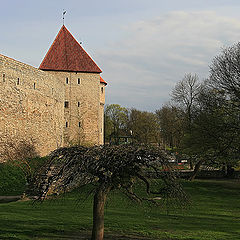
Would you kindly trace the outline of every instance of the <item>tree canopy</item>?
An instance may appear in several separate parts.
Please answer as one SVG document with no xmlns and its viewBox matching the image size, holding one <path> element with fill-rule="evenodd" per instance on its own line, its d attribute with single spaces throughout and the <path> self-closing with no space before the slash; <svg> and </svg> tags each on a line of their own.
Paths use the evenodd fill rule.
<svg viewBox="0 0 240 240">
<path fill-rule="evenodd" d="M 131 109 L 130 115 L 129 118 L 129 122 L 128 126 L 129 128 L 132 132 L 134 140 L 139 143 L 149 144 L 154 143 L 158 143 L 160 138 L 159 134 L 160 132 L 160 128 L 156 114 L 151 112 L 136 110 L 138 109 Z"/>
<path fill-rule="evenodd" d="M 128 109 L 125 108 L 117 104 L 111 104 L 106 107 L 104 116 L 105 128 L 105 142 L 110 140 L 111 137 L 118 137 L 121 135 L 126 135 L 128 120 Z"/>
<path fill-rule="evenodd" d="M 185 194 L 178 182 L 177 179 L 168 162 L 168 157 L 165 152 L 157 148 L 135 145 L 106 145 L 104 146 L 84 147 L 80 146 L 65 148 L 61 148 L 55 151 L 50 155 L 49 162 L 35 178 L 32 185 L 37 189 L 39 200 L 44 200 L 50 193 L 59 193 L 81 186 L 88 184 L 94 184 L 93 228 L 92 233 L 92 240 L 99 239 L 103 239 L 103 233 L 104 227 L 103 222 L 104 210 L 104 206 L 108 193 L 116 188 L 132 200 L 138 202 L 147 201 L 154 204 L 159 204 L 170 199 L 174 199 L 173 203 L 178 202 L 182 204 L 186 203 L 187 199 Z M 134 185 L 140 181 L 144 186 L 146 195 L 142 195 L 135 191 Z M 155 177 L 162 179 L 152 186 L 153 176 L 149 175 L 149 171 L 154 173 Z M 154 199 L 152 195 L 159 197 Z M 162 198 L 162 202 L 159 202 L 159 198 Z"/>
<path fill-rule="evenodd" d="M 210 83 L 212 87 L 213 88 L 220 91 L 225 91 L 231 99 L 236 101 L 239 108 L 240 106 L 240 51 L 240 42 L 238 43 L 233 45 L 233 46 L 223 49 L 221 53 L 213 59 L 212 63 L 210 66 Z"/>
</svg>

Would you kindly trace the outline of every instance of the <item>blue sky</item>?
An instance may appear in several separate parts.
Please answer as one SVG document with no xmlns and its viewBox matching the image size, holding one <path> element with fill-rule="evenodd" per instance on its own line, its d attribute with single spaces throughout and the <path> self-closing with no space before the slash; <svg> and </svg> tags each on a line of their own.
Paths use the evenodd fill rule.
<svg viewBox="0 0 240 240">
<path fill-rule="evenodd" d="M 38 67 L 62 25 L 62 10 L 67 9 L 65 25 L 78 41 L 82 41 L 84 47 L 103 71 L 102 77 L 108 82 L 106 100 L 107 104 L 117 103 L 126 107 L 152 111 L 158 109 L 169 100 L 169 95 L 176 82 L 182 79 L 186 73 L 197 73 L 201 79 L 207 78 L 209 66 L 213 57 L 219 54 L 222 47 L 226 47 L 240 41 L 240 0 L 170 0 L 166 1 L 160 0 L 114 0 L 91 0 L 87 1 L 75 0 L 43 0 L 39 1 L 19 0 L 0 0 L 1 11 L 0 20 L 0 53 L 31 65 Z"/>
</svg>

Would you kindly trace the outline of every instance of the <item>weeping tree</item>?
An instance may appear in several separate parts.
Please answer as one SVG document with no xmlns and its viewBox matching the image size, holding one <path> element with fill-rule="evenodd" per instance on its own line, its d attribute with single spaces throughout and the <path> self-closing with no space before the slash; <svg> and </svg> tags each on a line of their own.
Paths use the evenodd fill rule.
<svg viewBox="0 0 240 240">
<path fill-rule="evenodd" d="M 94 186 L 93 217 L 92 240 L 102 240 L 104 233 L 104 206 L 109 192 L 118 189 L 132 200 L 141 203 L 145 201 L 158 205 L 162 203 L 167 199 L 175 203 L 178 201 L 186 204 L 187 198 L 181 187 L 178 183 L 175 175 L 168 163 L 168 156 L 161 150 L 156 148 L 141 146 L 128 145 L 112 146 L 106 145 L 102 146 L 86 147 L 78 146 L 67 148 L 61 148 L 51 153 L 49 158 L 49 162 L 35 178 L 33 184 L 37 190 L 38 196 L 38 200 L 43 200 L 49 195 L 55 193 L 61 193 L 77 187 L 92 183 Z M 146 194 L 142 195 L 135 191 L 134 185 L 139 182 L 143 183 Z M 153 176 L 162 179 L 153 183 Z"/>
</svg>

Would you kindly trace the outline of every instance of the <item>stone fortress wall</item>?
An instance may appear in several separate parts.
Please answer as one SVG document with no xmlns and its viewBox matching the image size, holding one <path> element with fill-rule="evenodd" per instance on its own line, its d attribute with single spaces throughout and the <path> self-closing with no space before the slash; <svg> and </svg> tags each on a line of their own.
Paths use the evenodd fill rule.
<svg viewBox="0 0 240 240">
<path fill-rule="evenodd" d="M 99 97 L 100 101 L 99 108 L 99 129 L 100 137 L 99 135 L 100 139 L 100 144 L 104 144 L 104 113 L 105 97 L 105 89 L 106 85 L 104 83 L 100 83 L 100 87 L 99 92 L 100 96 Z"/>
<path fill-rule="evenodd" d="M 105 87 L 105 85 L 100 83 L 100 74 L 96 73 L 67 72 L 62 71 L 46 71 L 57 77 L 65 87 L 64 118 L 65 116 L 64 129 L 64 145 L 81 144 L 91 145 L 96 144 L 96 145 L 103 144 L 103 108 L 100 107 L 101 101 L 103 104 L 103 97 L 105 100 L 105 92 L 101 92 L 101 87 L 99 86 Z"/>
<path fill-rule="evenodd" d="M 38 69 L 5 56 L 0 55 L 0 156 L 1 154 L 1 145 L 10 140 L 14 142 L 18 140 L 33 140 L 38 154 L 42 156 L 49 154 L 53 150 L 62 146 L 77 145 L 98 145 L 103 144 L 104 129 L 104 119 L 105 87 L 107 83 L 100 77 L 101 70 L 71 34 L 64 25 L 63 25 L 41 64 Z"/>
<path fill-rule="evenodd" d="M 65 98 L 65 94 L 64 85 L 49 73 L 43 71 L 0 54 L 0 140 L 2 144 L 4 140 L 16 141 L 13 139 L 33 139 L 37 152 L 42 156 L 47 154 L 51 151 L 63 145 L 64 115 L 64 107 L 63 103 Z"/>
</svg>

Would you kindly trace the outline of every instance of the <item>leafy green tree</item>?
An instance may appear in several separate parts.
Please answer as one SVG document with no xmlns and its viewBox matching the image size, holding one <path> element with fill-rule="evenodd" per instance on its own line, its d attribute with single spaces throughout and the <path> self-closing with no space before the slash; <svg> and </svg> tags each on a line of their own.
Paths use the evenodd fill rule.
<svg viewBox="0 0 240 240">
<path fill-rule="evenodd" d="M 200 162 L 198 162 L 198 166 L 209 159 L 213 161 L 217 162 L 218 166 L 225 165 L 226 173 L 228 175 L 233 166 L 237 164 L 239 160 L 240 144 L 240 116 L 239 118 L 240 103 L 240 42 L 230 47 L 223 49 L 221 53 L 213 59 L 212 63 L 210 66 L 210 77 L 205 83 L 206 87 L 198 99 L 199 104 L 192 131 L 188 140 L 188 145 L 190 150 L 198 151 L 198 157 L 200 154 L 203 156 Z"/>
<path fill-rule="evenodd" d="M 129 122 L 128 127 L 130 132 L 131 130 L 133 135 L 134 140 L 140 143 L 148 144 L 153 143 L 159 143 L 160 135 L 160 126 L 159 126 L 157 117 L 155 113 L 148 112 L 135 109 L 131 109 L 129 117 Z"/>
<path fill-rule="evenodd" d="M 168 105 L 164 105 L 162 108 L 156 111 L 156 115 L 158 119 L 160 127 L 160 136 L 165 146 L 169 146 L 171 148 L 179 148 L 183 137 L 184 132 L 185 120 L 185 115 L 183 111 L 177 107 L 175 106 Z"/>
<path fill-rule="evenodd" d="M 206 165 L 214 165 L 218 167 L 225 166 L 229 169 L 235 165 L 236 165 L 240 158 L 239 156 L 240 144 L 240 129 L 239 112 L 236 108 L 226 96 L 225 93 L 211 88 L 206 88 L 199 97 L 199 106 L 192 125 L 191 133 L 187 134 L 184 139 L 184 152 L 189 154 L 191 156 L 195 156 L 196 162 L 194 172 L 191 179 L 194 179 L 200 167 L 203 163 Z"/>
<path fill-rule="evenodd" d="M 105 142 L 109 142 L 111 137 L 115 137 L 116 138 L 120 136 L 121 135 L 125 135 L 127 130 L 128 118 L 129 113 L 127 109 L 117 104 L 111 104 L 106 107 L 104 115 L 105 129 Z"/>
</svg>

